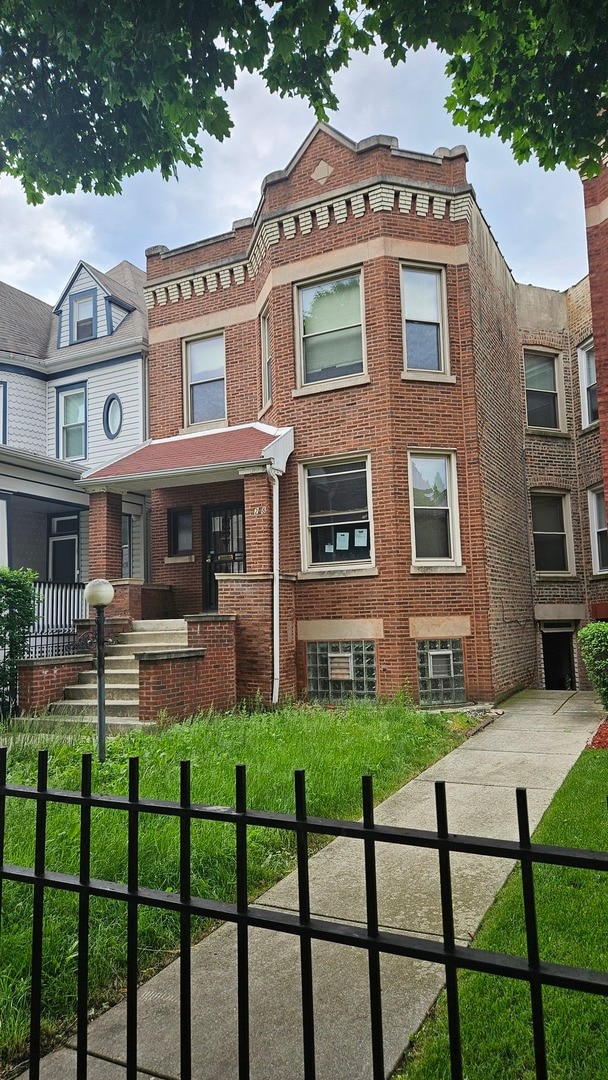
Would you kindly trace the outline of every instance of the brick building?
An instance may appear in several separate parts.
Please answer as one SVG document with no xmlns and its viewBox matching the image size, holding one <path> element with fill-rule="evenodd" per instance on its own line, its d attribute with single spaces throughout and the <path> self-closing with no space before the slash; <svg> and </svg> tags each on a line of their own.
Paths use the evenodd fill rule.
<svg viewBox="0 0 608 1080">
<path fill-rule="evenodd" d="M 236 222 L 231 231 L 172 251 L 161 246 L 148 249 L 149 371 L 149 443 L 83 478 L 90 497 L 90 561 L 93 574 L 119 579 L 122 499 L 136 492 L 150 497 L 150 580 L 125 582 L 117 589 L 117 610 L 140 618 L 147 604 L 169 616 L 209 612 L 236 615 L 236 666 L 238 695 L 337 697 L 348 694 L 388 696 L 407 684 L 423 703 L 495 699 L 521 686 L 584 686 L 573 633 L 608 596 L 605 526 L 588 281 L 562 293 L 516 284 L 476 203 L 467 175 L 465 147 L 424 155 L 401 150 L 395 139 L 379 136 L 356 144 L 325 125 L 316 125 L 285 170 L 267 176 L 255 216 Z"/>
</svg>

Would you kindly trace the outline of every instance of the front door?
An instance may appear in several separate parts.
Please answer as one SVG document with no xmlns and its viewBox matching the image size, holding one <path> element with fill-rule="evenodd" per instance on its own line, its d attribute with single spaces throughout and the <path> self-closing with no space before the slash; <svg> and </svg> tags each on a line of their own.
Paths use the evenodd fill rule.
<svg viewBox="0 0 608 1080">
<path fill-rule="evenodd" d="M 573 637 L 572 632 L 542 632 L 544 670 L 545 674 L 545 688 L 549 690 L 565 690 L 576 689 L 576 684 L 573 657 Z"/>
<path fill-rule="evenodd" d="M 205 545 L 204 609 L 214 611 L 218 606 L 218 590 L 215 574 L 220 573 L 244 573 L 245 566 L 244 504 L 233 504 L 203 508 L 203 532 Z"/>
</svg>

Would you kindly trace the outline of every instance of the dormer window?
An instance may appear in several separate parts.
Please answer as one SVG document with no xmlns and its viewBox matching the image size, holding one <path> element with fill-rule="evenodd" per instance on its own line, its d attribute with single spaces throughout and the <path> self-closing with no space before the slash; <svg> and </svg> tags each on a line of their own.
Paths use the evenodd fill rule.
<svg viewBox="0 0 608 1080">
<path fill-rule="evenodd" d="M 95 338 L 97 334 L 96 299 L 94 290 L 87 291 L 70 297 L 70 344 Z"/>
</svg>

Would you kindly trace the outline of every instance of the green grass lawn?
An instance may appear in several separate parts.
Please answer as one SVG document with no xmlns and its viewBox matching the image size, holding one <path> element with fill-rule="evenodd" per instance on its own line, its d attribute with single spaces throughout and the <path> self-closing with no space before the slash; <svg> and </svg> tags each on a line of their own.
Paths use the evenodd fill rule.
<svg viewBox="0 0 608 1080">
<path fill-rule="evenodd" d="M 94 764 L 93 792 L 127 794 L 129 757 L 140 757 L 140 796 L 175 801 L 179 793 L 179 760 L 192 761 L 192 801 L 212 805 L 234 805 L 234 767 L 243 761 L 247 766 L 249 807 L 293 814 L 293 770 L 306 769 L 309 814 L 353 819 L 361 816 L 360 775 L 372 772 L 378 802 L 459 743 L 475 721 L 461 715 L 418 712 L 400 700 L 386 704 L 357 703 L 334 709 L 292 706 L 272 713 L 240 713 L 169 726 L 153 734 L 132 733 L 110 740 L 105 765 Z M 27 1056 L 32 899 L 29 886 L 5 882 L 0 940 L 0 1061 L 6 1065 Z M 76 936 L 76 896 L 47 890 L 45 904 L 44 981 L 45 1037 L 48 1045 L 71 1026 L 75 1010 Z M 93 1008 L 101 1008 L 121 997 L 126 945 L 125 904 L 92 898 L 91 903 L 90 995 Z M 63 743 L 56 732 L 43 737 L 32 731 L 0 737 L 9 747 L 9 782 L 28 785 L 35 781 L 37 748 L 45 741 L 49 751 L 49 788 L 78 790 L 81 752 L 94 751 L 93 736 L 84 734 Z M 235 901 L 234 827 L 226 824 L 196 821 L 192 828 L 192 894 L 227 901 Z M 178 821 L 143 814 L 140 825 L 140 885 L 174 891 L 179 890 Z M 293 834 L 278 830 L 249 829 L 249 891 L 256 896 L 291 869 L 294 862 Z M 92 877 L 120 881 L 126 878 L 126 814 L 97 808 L 92 815 Z M 178 916 L 143 907 L 139 915 L 141 975 L 155 971 L 174 956 L 179 934 Z M 79 811 L 76 807 L 49 805 L 46 869 L 78 874 Z M 34 808 L 31 801 L 8 800 L 5 862 L 32 866 Z"/>
<path fill-rule="evenodd" d="M 500 977 L 464 972 L 459 975 L 464 1074 L 467 1080 L 532 1080 L 535 1076 L 528 987 L 523 983 Z M 536 865 L 534 871 L 541 960 L 608 971 L 608 873 Z M 608 1076 L 608 998 L 550 987 L 543 989 L 547 1040 L 548 1068 L 550 1080 L 602 1080 Z M 572 769 L 533 836 L 536 842 L 607 851 L 608 847 L 608 750 L 586 750 Z M 526 954 L 520 871 L 516 868 L 485 919 L 474 943 L 479 948 L 519 955 Z M 445 998 L 442 994 L 434 1014 L 422 1028 L 396 1077 L 406 1080 L 450 1080 Z"/>
</svg>

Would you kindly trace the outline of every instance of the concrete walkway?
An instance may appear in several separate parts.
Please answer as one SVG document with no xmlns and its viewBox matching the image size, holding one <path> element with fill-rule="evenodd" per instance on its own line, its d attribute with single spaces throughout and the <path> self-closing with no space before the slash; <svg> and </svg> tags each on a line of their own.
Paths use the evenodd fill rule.
<svg viewBox="0 0 608 1080">
<path fill-rule="evenodd" d="M 526 691 L 505 702 L 503 715 L 400 790 L 377 809 L 377 820 L 388 824 L 434 830 L 434 781 L 446 780 L 450 831 L 516 839 L 515 787 L 528 788 L 530 823 L 533 829 L 604 714 L 593 693 Z M 251 1080 L 299 1080 L 303 1077 L 298 944 L 296 938 L 266 931 L 251 931 Z M 318 1080 L 371 1080 L 367 962 L 363 950 L 318 942 L 313 945 Z M 236 930 L 226 924 L 193 949 L 194 1077 L 198 1080 L 236 1080 Z M 384 928 L 406 929 L 420 935 L 440 935 L 441 927 L 436 853 L 390 845 L 378 845 L 377 857 L 380 922 Z M 417 1029 L 444 983 L 440 966 L 386 955 L 382 960 L 386 1074 L 394 1070 L 410 1035 Z M 141 988 L 139 999 L 139 1080 L 179 1080 L 178 960 Z M 313 915 L 365 922 L 362 843 L 338 838 L 315 856 L 309 864 Z M 452 858 L 456 934 L 461 942 L 468 942 L 513 865 L 510 861 L 463 855 Z M 123 1002 L 91 1024 L 89 1080 L 123 1080 L 125 1076 L 125 1006 Z M 69 1047 L 46 1057 L 40 1073 L 44 1080 L 72 1080 L 76 1075 L 75 1053 Z M 297 911 L 297 881 L 292 874 L 257 900 L 257 904 Z"/>
</svg>

